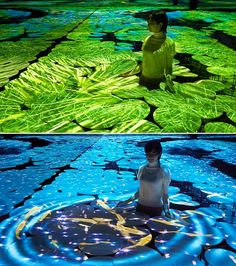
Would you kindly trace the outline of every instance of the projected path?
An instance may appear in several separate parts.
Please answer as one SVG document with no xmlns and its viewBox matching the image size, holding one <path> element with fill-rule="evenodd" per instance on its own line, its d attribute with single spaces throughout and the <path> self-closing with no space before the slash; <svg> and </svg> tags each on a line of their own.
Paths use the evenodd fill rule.
<svg viewBox="0 0 236 266">
<path fill-rule="evenodd" d="M 20 136 L 0 136 L 1 154 L 0 189 L 2 194 L 0 205 L 0 265 L 60 265 L 158 265 L 207 265 L 219 265 L 220 261 L 227 261 L 227 265 L 235 265 L 235 235 L 236 230 L 235 219 L 235 138 L 229 135 L 199 136 L 197 140 L 187 135 L 131 135 L 98 135 L 56 136 L 38 135 Z M 137 191 L 138 184 L 136 178 L 137 169 L 145 162 L 143 146 L 146 141 L 154 138 L 162 138 L 164 151 L 162 161 L 171 169 L 172 179 L 169 191 L 172 214 L 171 220 L 163 216 L 151 218 L 135 211 L 136 202 L 122 207 L 115 207 L 117 202 L 127 198 Z M 215 161 L 232 167 L 226 174 L 213 165 Z"/>
</svg>

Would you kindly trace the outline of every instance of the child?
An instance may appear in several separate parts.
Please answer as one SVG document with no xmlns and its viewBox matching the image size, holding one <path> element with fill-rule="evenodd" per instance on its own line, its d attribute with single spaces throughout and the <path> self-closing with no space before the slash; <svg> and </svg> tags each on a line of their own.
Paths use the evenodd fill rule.
<svg viewBox="0 0 236 266">
<path fill-rule="evenodd" d="M 163 11 L 154 11 L 149 17 L 148 24 L 148 28 L 153 34 L 146 38 L 144 42 L 142 47 L 143 53 L 142 70 L 139 81 L 139 84 L 145 86 L 149 89 L 155 89 L 159 87 L 160 82 L 165 81 L 166 77 L 171 77 L 172 73 L 172 66 L 173 60 L 175 53 L 175 44 L 170 38 L 166 36 L 168 21 L 167 14 Z"/>
<path fill-rule="evenodd" d="M 170 183 L 170 174 L 168 170 L 163 167 L 160 163 L 160 159 L 162 154 L 162 147 L 159 141 L 153 140 L 146 143 L 145 148 L 145 152 L 148 163 L 140 167 L 137 177 L 140 181 L 139 191 L 134 194 L 134 196 L 125 201 L 118 203 L 118 205 L 122 203 L 128 203 L 138 198 L 138 203 L 136 209 L 137 212 L 142 212 L 147 214 L 152 217 L 161 215 L 162 210 L 164 210 L 166 217 L 170 218 L 169 206 L 168 191 L 168 187 Z"/>
</svg>

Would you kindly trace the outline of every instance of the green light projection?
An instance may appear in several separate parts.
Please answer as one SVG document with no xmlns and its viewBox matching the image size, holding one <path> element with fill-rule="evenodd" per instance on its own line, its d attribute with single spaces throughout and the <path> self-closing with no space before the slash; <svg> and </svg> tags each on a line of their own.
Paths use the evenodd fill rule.
<svg viewBox="0 0 236 266">
<path fill-rule="evenodd" d="M 149 12 L 151 8 L 144 8 L 132 7 L 131 11 L 115 8 L 91 10 L 62 10 L 55 12 L 50 11 L 47 15 L 39 18 L 29 18 L 17 24 L 5 24 L 3 33 L 1 35 L 0 50 L 5 52 L 0 54 L 0 83 L 2 87 L 0 94 L 0 132 L 110 132 L 114 133 L 135 132 L 236 132 L 235 108 L 236 104 L 235 95 L 235 51 L 218 41 L 214 35 L 216 30 L 222 30 L 222 25 L 225 25 L 224 34 L 235 36 L 233 28 L 228 26 L 234 24 L 233 15 L 229 11 L 226 21 L 221 12 L 185 11 L 169 12 L 170 26 L 167 34 L 176 41 L 177 55 L 173 66 L 174 84 L 174 94 L 165 91 L 165 84 L 162 83 L 159 90 L 149 91 L 143 86 L 138 85 L 137 67 L 142 58 L 142 54 L 138 46 L 148 34 L 145 20 L 136 16 L 141 12 Z M 123 75 L 132 71 L 136 73 L 128 77 Z M 187 26 L 179 26 L 178 23 L 186 23 Z M 194 27 L 190 27 L 187 21 L 192 23 Z M 195 21 L 200 27 L 196 29 Z M 18 36 L 19 40 L 12 40 Z"/>
</svg>

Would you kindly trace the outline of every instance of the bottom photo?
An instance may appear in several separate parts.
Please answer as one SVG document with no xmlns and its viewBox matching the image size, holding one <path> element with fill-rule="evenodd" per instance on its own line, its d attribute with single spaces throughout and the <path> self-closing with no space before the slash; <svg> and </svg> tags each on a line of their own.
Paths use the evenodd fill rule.
<svg viewBox="0 0 236 266">
<path fill-rule="evenodd" d="M 229 134 L 67 134 L 1 134 L 0 139 L 0 266 L 40 266 L 57 265 L 70 266 L 74 265 L 91 266 L 130 266 L 134 265 L 151 266 L 188 266 L 193 265 L 210 266 L 236 265 L 236 179 L 236 135 Z"/>
</svg>

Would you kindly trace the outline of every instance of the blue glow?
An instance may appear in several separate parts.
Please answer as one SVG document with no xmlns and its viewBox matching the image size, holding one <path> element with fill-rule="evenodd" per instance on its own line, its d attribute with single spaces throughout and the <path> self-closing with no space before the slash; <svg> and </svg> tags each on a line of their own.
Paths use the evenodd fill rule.
<svg viewBox="0 0 236 266">
<path fill-rule="evenodd" d="M 22 141 L 20 135 L 9 139 L 0 138 L 0 145 L 8 148 L 9 153 L 5 155 L 4 168 L 0 173 L 0 193 L 5 196 L 0 200 L 0 216 L 2 220 L 0 224 L 0 265 L 29 265 L 33 262 L 38 266 L 53 265 L 133 265 L 137 262 L 141 265 L 169 265 L 174 262 L 178 265 L 184 261 L 189 265 L 205 265 L 197 256 L 205 249 L 206 258 L 210 265 L 214 265 L 214 256 L 219 257 L 219 261 L 225 259 L 233 265 L 235 258 L 232 252 L 221 249 L 221 244 L 224 239 L 229 247 L 235 251 L 236 235 L 234 212 L 236 182 L 232 172 L 213 166 L 214 159 L 217 163 L 220 155 L 222 165 L 233 165 L 232 155 L 235 151 L 235 143 L 230 135 L 219 135 L 220 140 L 199 138 L 191 139 L 186 135 L 168 136 L 172 141 L 163 141 L 163 155 L 160 163 L 169 166 L 172 176 L 172 181 L 169 191 L 172 211 L 172 220 L 163 215 L 159 217 L 140 216 L 135 213 L 136 202 L 115 208 L 117 202 L 128 198 L 137 191 L 139 182 L 136 178 L 137 169 L 146 161 L 143 146 L 145 141 L 155 138 L 165 139 L 166 135 L 102 135 L 40 136 L 34 135 L 38 142 L 48 139 L 47 145 L 40 147 L 31 147 L 28 142 Z M 147 247 L 150 243 L 153 236 L 154 246 Z M 151 235 L 151 230 L 159 235 Z M 96 257 L 88 258 L 89 254 Z M 217 248 L 210 249 L 218 244 Z M 162 254 L 157 252 L 154 247 Z"/>
<path fill-rule="evenodd" d="M 228 250 L 222 249 L 211 249 L 206 252 L 206 259 L 209 264 L 210 262 L 210 265 L 219 266 L 223 265 L 234 266 L 236 263 L 236 256 L 234 252 Z"/>
</svg>

